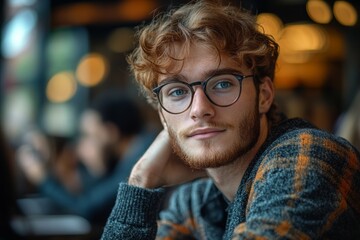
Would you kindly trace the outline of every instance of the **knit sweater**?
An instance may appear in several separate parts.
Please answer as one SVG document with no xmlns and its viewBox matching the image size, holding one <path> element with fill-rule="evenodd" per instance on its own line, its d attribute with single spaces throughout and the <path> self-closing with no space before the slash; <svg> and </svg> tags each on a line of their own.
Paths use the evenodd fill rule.
<svg viewBox="0 0 360 240">
<path fill-rule="evenodd" d="M 171 197 L 168 208 L 159 213 L 160 200 L 164 195 L 164 189 L 144 189 L 120 183 L 117 200 L 103 232 L 102 239 L 169 239 L 313 239 L 360 239 L 360 153 L 345 140 L 315 128 L 306 122 L 299 119 L 290 119 L 282 123 L 271 132 L 246 171 L 233 201 L 228 202 L 210 179 L 201 179 L 180 186 Z"/>
</svg>

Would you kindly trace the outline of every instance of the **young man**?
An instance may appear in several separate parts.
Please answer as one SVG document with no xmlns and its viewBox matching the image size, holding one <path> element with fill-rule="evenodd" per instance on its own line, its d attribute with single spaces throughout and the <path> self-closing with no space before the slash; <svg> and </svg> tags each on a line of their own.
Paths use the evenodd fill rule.
<svg viewBox="0 0 360 240">
<path fill-rule="evenodd" d="M 273 239 L 277 238 L 296 239 L 314 239 L 318 238 L 341 239 L 360 238 L 360 172 L 359 153 L 346 141 L 317 129 L 301 119 L 288 119 L 277 112 L 274 103 L 274 70 L 278 53 L 278 45 L 269 37 L 258 31 L 254 17 L 239 9 L 198 0 L 157 18 L 149 25 L 143 28 L 139 35 L 139 45 L 128 59 L 137 80 L 157 107 L 164 126 L 162 131 L 133 169 L 128 182 L 120 184 L 117 201 L 104 230 L 102 239 Z M 185 182 L 174 193 L 167 209 L 163 210 L 158 218 L 159 201 L 164 193 L 162 187 Z"/>
</svg>

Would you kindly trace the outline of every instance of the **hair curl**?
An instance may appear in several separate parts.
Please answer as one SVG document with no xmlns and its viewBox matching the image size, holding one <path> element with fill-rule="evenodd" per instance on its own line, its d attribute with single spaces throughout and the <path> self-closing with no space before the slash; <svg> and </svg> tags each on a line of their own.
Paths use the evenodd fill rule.
<svg viewBox="0 0 360 240">
<path fill-rule="evenodd" d="M 137 36 L 139 44 L 128 57 L 128 61 L 137 81 L 140 85 L 151 103 L 156 103 L 156 99 L 152 93 L 152 89 L 156 86 L 160 74 L 167 74 L 170 66 L 175 61 L 181 62 L 188 52 L 192 44 L 197 43 L 204 44 L 215 50 L 218 54 L 222 53 L 226 54 L 236 60 L 240 65 L 244 64 L 261 80 L 265 75 L 274 80 L 274 75 L 276 63 L 279 52 L 278 44 L 269 36 L 260 31 L 255 16 L 243 9 L 228 5 L 224 5 L 210 1 L 201 0 L 190 3 L 168 13 L 164 13 L 155 17 L 151 23 L 138 31 Z M 181 44 L 183 56 L 179 58 L 174 57 L 174 48 L 177 43 Z"/>
</svg>

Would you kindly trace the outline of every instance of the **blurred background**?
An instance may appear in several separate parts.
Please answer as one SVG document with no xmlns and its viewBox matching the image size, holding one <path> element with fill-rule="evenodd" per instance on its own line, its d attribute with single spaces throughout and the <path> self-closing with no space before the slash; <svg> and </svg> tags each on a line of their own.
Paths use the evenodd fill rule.
<svg viewBox="0 0 360 240">
<path fill-rule="evenodd" d="M 16 150 L 24 140 L 24 134 L 34 128 L 38 129 L 51 141 L 55 154 L 59 152 L 67 142 L 75 140 L 79 132 L 78 126 L 81 114 L 98 94 L 108 89 L 119 89 L 129 94 L 139 105 L 146 119 L 148 128 L 158 131 L 160 125 L 156 114 L 145 102 L 134 82 L 125 59 L 127 54 L 133 49 L 135 27 L 141 24 L 146 24 L 156 13 L 187 2 L 182 0 L 6 0 L 0 0 L 0 57 L 0 116 L 5 142 L 9 145 L 10 158 L 16 158 Z M 272 35 L 280 45 L 280 54 L 275 81 L 278 103 L 283 111 L 290 117 L 302 117 L 310 121 L 320 128 L 347 138 L 359 147 L 360 125 L 360 75 L 360 29 L 359 19 L 360 1 L 354 0 L 339 1 L 333 0 L 274 0 L 270 1 L 252 0 L 228 0 L 229 3 L 249 9 L 258 16 L 258 21 L 265 32 Z M 23 227 L 21 221 L 14 220 L 11 227 L 21 235 L 32 239 L 43 238 L 61 238 L 73 236 L 86 239 L 98 239 L 98 232 L 84 219 L 73 219 L 84 231 L 44 232 L 41 228 L 37 232 Z M 12 190 L 18 206 L 23 199 L 37 193 L 32 186 L 19 180 L 16 164 L 10 162 L 8 167 L 14 171 Z M 24 214 L 24 208 L 15 212 Z"/>
</svg>

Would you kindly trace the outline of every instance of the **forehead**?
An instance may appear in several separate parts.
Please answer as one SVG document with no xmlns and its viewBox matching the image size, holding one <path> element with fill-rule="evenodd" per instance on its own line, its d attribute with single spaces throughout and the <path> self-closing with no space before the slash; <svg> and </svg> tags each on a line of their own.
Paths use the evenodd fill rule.
<svg viewBox="0 0 360 240">
<path fill-rule="evenodd" d="M 167 72 L 159 76 L 158 83 L 159 83 L 165 79 L 175 75 L 180 75 L 185 78 L 190 80 L 193 78 L 198 78 L 196 79 L 207 77 L 207 73 L 212 72 L 215 70 L 225 68 L 230 68 L 235 70 L 239 72 L 246 72 L 246 69 L 239 64 L 236 60 L 225 53 L 220 52 L 213 48 L 204 44 L 197 43 L 191 44 L 187 49 L 184 45 L 178 44 L 174 45 L 171 52 L 172 56 L 171 64 L 169 66 L 164 72 Z"/>
</svg>

